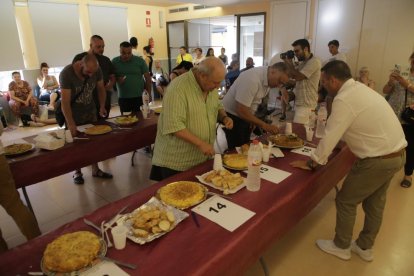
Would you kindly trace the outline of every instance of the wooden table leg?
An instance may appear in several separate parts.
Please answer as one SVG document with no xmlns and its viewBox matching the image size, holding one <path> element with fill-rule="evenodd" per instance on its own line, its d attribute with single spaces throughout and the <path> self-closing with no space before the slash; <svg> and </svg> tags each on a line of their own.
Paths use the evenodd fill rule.
<svg viewBox="0 0 414 276">
<path fill-rule="evenodd" d="M 26 202 L 27 206 L 29 209 L 33 214 L 37 222 L 37 220 L 33 209 L 29 198 L 26 190 L 26 187 L 22 187 L 23 194 Z"/>
</svg>

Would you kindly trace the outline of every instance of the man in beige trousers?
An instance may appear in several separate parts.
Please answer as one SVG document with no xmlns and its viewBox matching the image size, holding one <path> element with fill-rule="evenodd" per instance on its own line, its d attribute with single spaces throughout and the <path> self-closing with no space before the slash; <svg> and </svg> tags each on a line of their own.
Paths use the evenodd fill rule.
<svg viewBox="0 0 414 276">
<path fill-rule="evenodd" d="M 38 225 L 34 216 L 29 210 L 23 203 L 20 198 L 20 196 L 15 187 L 15 184 L 7 161 L 4 155 L 4 151 L 0 140 L 0 204 L 13 219 L 25 237 L 29 240 L 41 234 Z M 6 242 L 3 237 L 0 229 L 0 253 L 6 251 L 7 251 L 8 247 Z M 3 126 L 0 121 L 0 137 L 3 131 Z"/>
<path fill-rule="evenodd" d="M 328 92 L 334 98 L 331 114 L 327 121 L 325 133 L 317 148 L 308 161 L 295 161 L 291 165 L 304 169 L 315 170 L 318 166 L 326 164 L 329 156 L 341 138 L 358 159 L 353 165 L 336 199 L 337 216 L 336 221 L 336 234 L 333 240 L 317 240 L 316 244 L 321 250 L 347 261 L 351 258 L 351 251 L 357 254 L 365 261 L 373 261 L 372 248 L 382 222 L 383 211 L 385 206 L 387 189 L 394 174 L 400 170 L 405 162 L 405 149 L 407 145 L 402 128 L 394 112 L 384 98 L 370 88 L 353 80 L 348 66 L 345 62 L 337 60 L 327 63 L 322 69 L 321 83 Z M 352 235 L 355 222 L 357 205 L 361 203 L 365 214 L 364 226 L 356 241 L 352 241 Z"/>
</svg>

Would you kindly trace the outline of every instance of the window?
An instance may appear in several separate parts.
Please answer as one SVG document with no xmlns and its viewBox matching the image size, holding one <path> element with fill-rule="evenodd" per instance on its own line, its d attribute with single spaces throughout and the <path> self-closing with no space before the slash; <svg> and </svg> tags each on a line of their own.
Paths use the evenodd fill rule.
<svg viewBox="0 0 414 276">
<path fill-rule="evenodd" d="M 83 51 L 82 46 L 79 19 L 79 8 L 77 4 L 69 3 L 63 3 L 39 2 L 29 1 L 28 4 L 30 14 L 32 21 L 34 34 L 39 58 L 39 62 L 47 62 L 51 67 L 64 66 L 71 63 L 74 56 Z"/>
<path fill-rule="evenodd" d="M 15 13 L 13 3 L 12 1 L 0 1 L 0 36 L 2 39 L 0 45 L 0 70 L 11 70 L 17 68 L 23 68 L 24 65 L 22 52 L 17 29 L 16 20 L 14 16 Z"/>
<path fill-rule="evenodd" d="M 16 71 L 20 73 L 22 76 L 22 72 L 19 70 L 14 70 L 12 71 L 0 71 L 0 91 L 8 91 L 8 88 L 9 84 L 12 80 L 12 72 Z"/>
</svg>

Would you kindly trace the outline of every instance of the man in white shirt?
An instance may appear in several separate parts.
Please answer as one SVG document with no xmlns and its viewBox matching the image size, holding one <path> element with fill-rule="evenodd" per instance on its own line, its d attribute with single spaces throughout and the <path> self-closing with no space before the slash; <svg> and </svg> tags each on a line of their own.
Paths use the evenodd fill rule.
<svg viewBox="0 0 414 276">
<path fill-rule="evenodd" d="M 30 211 L 23 203 L 17 190 L 7 161 L 4 154 L 4 149 L 0 140 L 0 204 L 13 219 L 21 231 L 28 240 L 35 238 L 41 234 L 39 227 L 34 216 Z M 7 251 L 8 247 L 6 242 L 2 236 L 2 233 L 0 229 L 0 253 Z M 3 125 L 0 120 L 0 137 L 3 131 Z"/>
<path fill-rule="evenodd" d="M 339 52 L 339 41 L 337 40 L 333 40 L 328 43 L 329 52 L 330 52 L 332 56 L 328 61 L 339 60 L 344 61 L 345 63 L 347 62 L 345 53 Z"/>
<path fill-rule="evenodd" d="M 287 67 L 282 61 L 271 66 L 253 68 L 242 73 L 240 75 L 229 89 L 223 100 L 223 104 L 229 117 L 233 119 L 234 125 L 232 130 L 226 129 L 225 131 L 229 149 L 240 146 L 250 141 L 251 125 L 256 126 L 261 128 L 267 132 L 274 134 L 278 132 L 278 128 L 261 120 L 254 115 L 262 101 L 269 92 L 269 88 L 274 88 L 282 85 L 288 81 Z"/>
<path fill-rule="evenodd" d="M 294 90 L 295 96 L 295 113 L 293 121 L 296 123 L 307 124 L 312 110 L 316 109 L 318 97 L 318 89 L 320 74 L 321 63 L 319 59 L 313 56 L 313 55 L 310 51 L 310 43 L 305 39 L 299 39 L 292 43 L 294 53 L 300 63 L 295 67 L 293 60 L 286 57 L 284 61 L 287 65 L 289 69 L 289 75 L 296 81 Z M 282 91 L 282 96 L 287 99 L 286 92 Z"/>
<path fill-rule="evenodd" d="M 327 121 L 325 136 L 321 140 L 317 148 L 308 161 L 296 161 L 291 163 L 291 166 L 312 170 L 328 162 L 328 157 L 339 141 L 343 140 L 358 159 L 354 164 L 344 182 L 336 198 L 337 217 L 334 240 L 316 240 L 317 244 L 321 250 L 345 260 L 351 259 L 351 251 L 357 254 L 365 261 L 373 261 L 372 247 L 381 225 L 387 189 L 394 174 L 400 170 L 405 162 L 405 149 L 407 145 L 401 125 L 392 109 L 383 97 L 366 86 L 353 80 L 348 65 L 342 61 L 331 61 L 322 68 L 322 75 L 321 82 L 330 95 L 334 97 L 331 114 Z M 363 229 L 356 241 L 352 241 L 352 236 L 356 215 L 357 206 L 361 201 L 365 214 L 365 221 Z"/>
</svg>

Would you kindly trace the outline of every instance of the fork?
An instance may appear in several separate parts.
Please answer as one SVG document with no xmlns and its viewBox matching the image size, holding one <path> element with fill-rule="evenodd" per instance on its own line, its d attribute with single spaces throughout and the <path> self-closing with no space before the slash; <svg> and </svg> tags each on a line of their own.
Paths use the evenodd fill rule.
<svg viewBox="0 0 414 276">
<path fill-rule="evenodd" d="M 102 237 L 104 237 L 107 242 L 107 245 L 109 248 L 113 246 L 112 242 L 111 242 L 107 232 L 107 229 L 105 227 L 105 221 L 102 221 L 101 224 Z"/>
<path fill-rule="evenodd" d="M 213 192 L 208 191 L 207 194 L 214 196 L 215 195 L 228 199 L 231 200 L 233 199 L 229 196 L 224 195 L 215 193 Z"/>
</svg>

